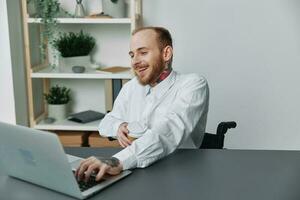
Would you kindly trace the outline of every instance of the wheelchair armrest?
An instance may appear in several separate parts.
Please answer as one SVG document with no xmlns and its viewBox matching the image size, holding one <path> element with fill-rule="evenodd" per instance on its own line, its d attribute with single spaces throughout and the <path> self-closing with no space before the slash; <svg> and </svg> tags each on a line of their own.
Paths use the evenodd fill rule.
<svg viewBox="0 0 300 200">
<path fill-rule="evenodd" d="M 228 129 L 235 128 L 237 125 L 235 121 L 230 121 L 228 122 L 223 122 L 219 123 L 218 127 L 217 128 L 217 135 L 225 135 Z"/>
</svg>

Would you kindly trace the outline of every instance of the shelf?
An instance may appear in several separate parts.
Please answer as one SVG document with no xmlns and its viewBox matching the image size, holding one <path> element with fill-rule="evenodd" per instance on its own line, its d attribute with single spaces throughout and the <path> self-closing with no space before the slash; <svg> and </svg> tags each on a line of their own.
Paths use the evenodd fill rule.
<svg viewBox="0 0 300 200">
<path fill-rule="evenodd" d="M 70 68 L 70 70 L 64 69 L 66 70 L 60 71 L 62 70 L 53 69 L 49 67 L 48 67 L 41 70 L 34 72 L 31 73 L 31 77 L 34 78 L 54 78 L 73 79 L 131 79 L 133 76 L 130 70 L 126 71 L 127 72 L 114 73 L 100 72 L 93 69 L 87 68 L 85 72 L 83 73 L 73 73 Z"/>
<path fill-rule="evenodd" d="M 57 18 L 57 22 L 61 24 L 131 24 L 131 19 L 129 18 Z M 41 18 L 28 18 L 27 21 L 27 23 L 41 23 Z"/>
<path fill-rule="evenodd" d="M 99 120 L 87 123 L 77 123 L 66 119 L 62 121 L 55 121 L 54 123 L 50 124 L 46 124 L 43 120 L 33 127 L 36 129 L 45 130 L 62 130 L 75 131 L 73 130 L 80 131 L 97 131 L 99 124 L 101 120 Z"/>
<path fill-rule="evenodd" d="M 124 72 L 112 73 L 97 71 L 93 69 L 94 65 L 80 64 L 87 67 L 84 73 L 74 73 L 71 68 L 71 64 L 65 65 L 67 68 L 60 67 L 56 69 L 48 66 L 51 61 L 59 61 L 54 59 L 55 53 L 50 47 L 47 52 L 47 56 L 42 65 L 35 66 L 42 55 L 37 54 L 39 44 L 45 44 L 48 49 L 49 43 L 46 38 L 40 38 L 40 34 L 43 30 L 43 18 L 38 18 L 37 15 L 29 15 L 26 0 L 21 0 L 24 47 L 24 53 L 26 68 L 26 73 L 29 123 L 30 127 L 38 129 L 47 130 L 68 131 L 70 135 L 70 131 L 96 131 L 100 121 L 83 124 L 65 120 L 61 121 L 57 121 L 51 124 L 45 123 L 42 119 L 46 114 L 46 109 L 45 101 L 39 101 L 42 94 L 48 92 L 53 82 L 72 82 L 76 88 L 78 93 L 85 92 L 88 94 L 93 94 L 94 86 L 99 84 L 100 90 L 104 89 L 104 95 L 105 101 L 100 102 L 104 104 L 104 110 L 112 110 L 113 102 L 120 88 L 125 84 L 127 80 L 134 78 L 134 73 L 129 70 Z M 61 15 L 55 18 L 62 32 L 67 32 L 71 31 L 76 32 L 84 26 L 89 26 L 88 33 L 94 36 L 96 41 L 104 39 L 109 48 L 117 42 L 122 48 L 125 44 L 122 40 L 131 38 L 129 33 L 142 25 L 142 0 L 128 0 L 128 16 L 123 18 L 111 18 L 103 16 L 92 17 L 88 16 L 83 18 L 76 18 Z M 74 110 L 85 106 L 84 99 L 79 98 L 78 102 L 75 106 Z M 64 2 L 66 8 L 70 8 L 71 3 L 67 0 L 59 0 Z M 107 60 L 115 60 L 119 62 L 118 57 L 119 51 L 113 58 L 107 58 Z M 93 86 L 86 91 L 80 84 L 84 86 L 91 84 Z M 45 108 L 37 113 L 43 113 L 36 118 L 37 108 Z M 129 31 L 122 31 L 126 27 Z M 104 60 L 101 56 L 97 60 Z M 119 28 L 123 28 L 120 33 Z"/>
</svg>

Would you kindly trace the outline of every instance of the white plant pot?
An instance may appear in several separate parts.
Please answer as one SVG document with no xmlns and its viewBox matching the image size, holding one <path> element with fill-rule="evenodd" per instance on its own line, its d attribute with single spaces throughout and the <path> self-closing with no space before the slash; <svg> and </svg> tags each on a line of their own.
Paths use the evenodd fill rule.
<svg viewBox="0 0 300 200">
<path fill-rule="evenodd" d="M 59 60 L 59 70 L 63 72 L 71 72 L 73 66 L 79 66 L 90 67 L 91 63 L 90 59 L 90 55 L 88 55 L 86 56 L 67 57 L 60 57 Z"/>
<path fill-rule="evenodd" d="M 27 12 L 30 17 L 34 17 L 37 13 L 36 5 L 34 1 L 30 1 L 27 5 Z"/>
<path fill-rule="evenodd" d="M 69 104 L 57 104 L 59 105 L 52 104 L 48 104 L 48 117 L 54 118 L 54 119 L 58 121 L 66 119 L 67 115 L 67 105 Z"/>
<path fill-rule="evenodd" d="M 125 1 L 123 0 L 118 0 L 118 2 L 116 3 L 112 3 L 111 0 L 102 0 L 102 12 L 103 10 L 104 14 L 107 14 L 115 18 L 124 18 L 126 13 L 126 8 Z"/>
</svg>

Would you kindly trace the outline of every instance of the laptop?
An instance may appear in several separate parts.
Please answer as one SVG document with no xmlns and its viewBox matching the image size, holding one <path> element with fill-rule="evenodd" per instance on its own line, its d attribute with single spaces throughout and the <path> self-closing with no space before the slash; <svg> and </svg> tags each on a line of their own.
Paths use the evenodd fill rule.
<svg viewBox="0 0 300 200">
<path fill-rule="evenodd" d="M 131 171 L 127 170 L 116 176 L 105 176 L 103 181 L 97 182 L 92 178 L 87 184 L 83 181 L 77 182 L 74 172 L 83 158 L 65 154 L 64 150 L 56 134 L 50 133 L 16 125 L 12 125 L 0 122 L 0 166 L 5 169 L 7 175 L 16 178 L 44 187 L 48 188 L 79 199 L 84 199 L 102 190 L 106 187 L 125 177 L 131 173 Z"/>
</svg>

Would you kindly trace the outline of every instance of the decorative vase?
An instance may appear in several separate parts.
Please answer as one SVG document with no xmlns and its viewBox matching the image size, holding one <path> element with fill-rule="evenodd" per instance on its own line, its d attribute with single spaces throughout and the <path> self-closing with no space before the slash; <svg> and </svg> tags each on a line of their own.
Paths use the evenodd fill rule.
<svg viewBox="0 0 300 200">
<path fill-rule="evenodd" d="M 124 18 L 126 13 L 126 8 L 125 1 L 123 0 L 119 0 L 115 3 L 114 3 L 110 0 L 102 0 L 102 10 L 104 13 L 105 14 L 109 15 L 114 18 Z"/>
<path fill-rule="evenodd" d="M 79 66 L 90 67 L 91 63 L 90 59 L 90 55 L 86 55 L 88 56 L 84 56 L 66 57 L 60 57 L 59 60 L 59 71 L 64 72 L 72 72 L 72 67 L 75 66 Z"/>
<path fill-rule="evenodd" d="M 76 0 L 77 4 L 76 2 L 75 13 L 74 15 L 76 16 L 74 17 L 81 18 L 85 16 L 85 13 L 84 8 L 82 4 L 82 0 Z"/>
<path fill-rule="evenodd" d="M 54 119 L 58 121 L 66 119 L 67 115 L 67 105 L 69 104 L 48 104 L 48 117 L 54 118 Z"/>
<path fill-rule="evenodd" d="M 27 7 L 27 12 L 30 17 L 35 17 L 37 13 L 37 11 L 35 1 L 32 0 L 28 2 Z"/>
</svg>

